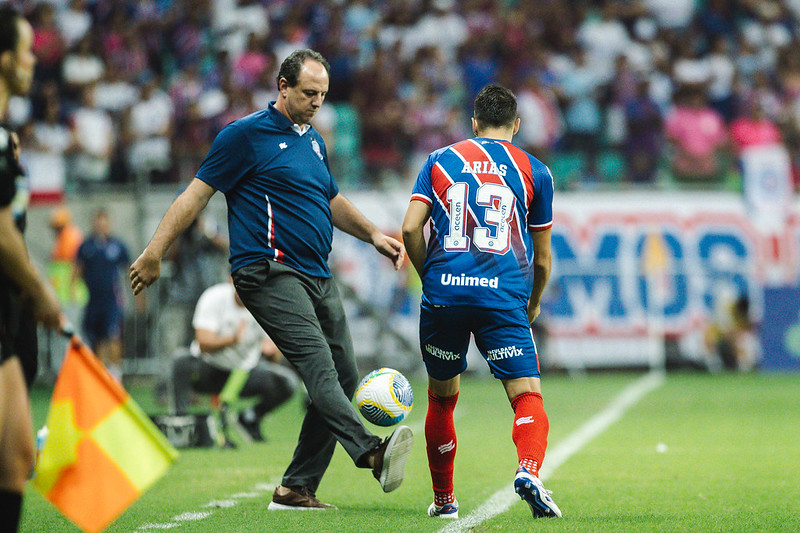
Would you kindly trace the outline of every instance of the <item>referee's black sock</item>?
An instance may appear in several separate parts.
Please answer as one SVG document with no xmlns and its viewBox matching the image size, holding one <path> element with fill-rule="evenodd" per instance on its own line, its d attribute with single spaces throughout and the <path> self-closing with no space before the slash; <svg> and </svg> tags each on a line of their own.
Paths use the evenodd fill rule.
<svg viewBox="0 0 800 533">
<path fill-rule="evenodd" d="M 22 503 L 22 493 L 0 489 L 0 533 L 16 533 L 18 529 Z"/>
</svg>

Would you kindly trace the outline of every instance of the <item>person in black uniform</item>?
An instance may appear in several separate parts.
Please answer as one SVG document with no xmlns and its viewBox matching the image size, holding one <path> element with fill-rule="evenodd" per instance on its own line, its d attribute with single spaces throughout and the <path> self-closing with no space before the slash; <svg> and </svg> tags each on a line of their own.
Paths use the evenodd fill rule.
<svg viewBox="0 0 800 533">
<path fill-rule="evenodd" d="M 18 527 L 24 486 L 34 464 L 35 449 L 27 390 L 36 375 L 37 363 L 36 320 L 54 329 L 62 326 L 65 320 L 55 295 L 32 264 L 23 239 L 28 194 L 22 169 L 19 163 L 19 138 L 7 125 L 0 123 L 0 532 L 14 532 Z M 36 59 L 32 52 L 33 32 L 31 25 L 13 9 L 3 5 L 0 9 L 0 120 L 4 119 L 11 95 L 25 95 L 31 84 Z"/>
</svg>

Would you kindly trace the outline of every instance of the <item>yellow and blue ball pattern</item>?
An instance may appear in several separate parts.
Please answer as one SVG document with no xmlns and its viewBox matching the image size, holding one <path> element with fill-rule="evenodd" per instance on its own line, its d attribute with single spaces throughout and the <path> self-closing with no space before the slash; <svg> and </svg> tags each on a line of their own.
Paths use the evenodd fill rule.
<svg viewBox="0 0 800 533">
<path fill-rule="evenodd" d="M 390 426 L 401 422 L 411 410 L 413 405 L 413 390 L 407 379 L 399 372 L 393 369 L 384 367 L 371 372 L 362 379 L 356 391 L 356 400 L 359 411 L 366 420 L 378 426 Z"/>
</svg>

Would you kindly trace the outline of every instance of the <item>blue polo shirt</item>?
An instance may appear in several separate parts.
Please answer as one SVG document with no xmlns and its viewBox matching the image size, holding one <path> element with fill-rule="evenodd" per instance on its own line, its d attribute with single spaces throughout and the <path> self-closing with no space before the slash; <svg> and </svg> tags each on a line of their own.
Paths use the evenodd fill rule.
<svg viewBox="0 0 800 533">
<path fill-rule="evenodd" d="M 196 177 L 225 194 L 228 207 L 231 272 L 265 258 L 283 263 L 309 275 L 320 277 L 332 277 L 327 262 L 334 234 L 329 201 L 338 194 L 338 188 L 329 170 L 324 140 L 312 126 L 302 136 L 292 128 L 292 122 L 277 110 L 271 101 L 268 108 L 228 124 L 217 136 Z"/>
<path fill-rule="evenodd" d="M 93 234 L 86 238 L 78 249 L 76 259 L 81 265 L 83 272 L 83 277 L 89 293 L 89 306 L 95 309 L 113 307 L 121 304 L 121 293 L 120 272 L 130 264 L 130 258 L 125 244 L 119 239 L 112 236 L 106 239 Z"/>
</svg>

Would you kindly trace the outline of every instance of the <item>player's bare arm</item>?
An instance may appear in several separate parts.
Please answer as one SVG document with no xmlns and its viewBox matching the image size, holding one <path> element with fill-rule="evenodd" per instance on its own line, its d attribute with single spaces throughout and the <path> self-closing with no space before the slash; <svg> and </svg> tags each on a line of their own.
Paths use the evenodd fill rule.
<svg viewBox="0 0 800 533">
<path fill-rule="evenodd" d="M 391 260 L 395 269 L 398 270 L 402 264 L 405 256 L 405 248 L 401 242 L 383 233 L 371 222 L 346 198 L 341 194 L 337 194 L 330 202 L 333 223 L 335 227 L 365 242 L 371 243 L 380 253 Z"/>
<path fill-rule="evenodd" d="M 430 216 L 431 210 L 430 205 L 418 200 L 412 200 L 409 205 L 402 226 L 403 242 L 406 248 L 408 255 L 418 274 L 422 276 L 423 267 L 427 252 L 426 243 L 424 237 L 424 226 Z"/>
<path fill-rule="evenodd" d="M 186 230 L 191 223 L 205 207 L 216 190 L 201 180 L 195 178 L 186 189 L 172 204 L 162 219 L 153 237 L 143 252 L 130 267 L 131 288 L 135 294 L 139 294 L 143 289 L 149 286 L 160 277 L 161 261 L 167 249 L 182 232 Z"/>
<path fill-rule="evenodd" d="M 528 308 L 528 318 L 531 323 L 537 318 L 540 312 L 540 305 L 541 297 L 550 275 L 552 263 L 551 244 L 551 228 L 532 233 L 534 256 L 533 262 L 534 266 L 534 280 Z"/>
<path fill-rule="evenodd" d="M 248 324 L 244 322 L 239 326 L 235 332 L 228 335 L 223 335 L 211 330 L 199 328 L 195 330 L 195 337 L 201 351 L 205 353 L 213 353 L 226 348 L 234 346 L 241 342 Z"/>
<path fill-rule="evenodd" d="M 0 208 L 0 235 L 4 235 L 0 242 L 0 265 L 5 273 L 32 299 L 34 318 L 49 328 L 58 328 L 63 324 L 64 320 L 59 304 L 53 292 L 44 281 L 30 260 L 22 235 L 16 227 L 10 206 Z"/>
</svg>

